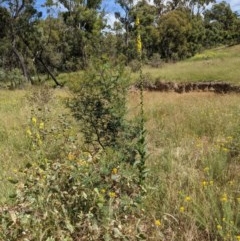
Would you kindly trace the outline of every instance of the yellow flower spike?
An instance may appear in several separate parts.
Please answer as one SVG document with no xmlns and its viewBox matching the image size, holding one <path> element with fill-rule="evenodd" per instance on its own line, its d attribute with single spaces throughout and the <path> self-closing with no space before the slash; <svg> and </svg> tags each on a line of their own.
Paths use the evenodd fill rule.
<svg viewBox="0 0 240 241">
<path fill-rule="evenodd" d="M 118 170 L 117 168 L 113 168 L 112 170 L 112 174 L 117 174 Z"/>
<path fill-rule="evenodd" d="M 184 213 L 185 211 L 185 209 L 182 205 L 179 209 L 180 213 Z"/>
<path fill-rule="evenodd" d="M 135 25 L 138 26 L 139 26 L 140 22 L 140 20 L 138 16 L 137 16 L 135 21 Z"/>
<path fill-rule="evenodd" d="M 237 241 L 240 241 L 240 235 L 237 235 L 236 238 Z"/>
<path fill-rule="evenodd" d="M 139 33 L 137 29 L 136 47 L 137 52 L 140 56 L 141 55 L 142 49 L 142 43 L 140 34 Z M 136 17 L 135 24 L 135 25 L 138 30 L 138 26 L 140 25 L 140 21 L 139 17 Z"/>
<path fill-rule="evenodd" d="M 161 226 L 161 222 L 158 218 L 156 221 L 155 219 L 155 226 L 160 227 Z"/>
<path fill-rule="evenodd" d="M 140 34 L 138 34 L 137 37 L 136 41 L 136 45 L 137 53 L 140 54 L 141 54 L 142 48 L 142 43 Z"/>
<path fill-rule="evenodd" d="M 33 124 L 35 125 L 37 122 L 37 121 L 36 117 L 32 117 L 32 119 L 31 119 Z"/>
</svg>

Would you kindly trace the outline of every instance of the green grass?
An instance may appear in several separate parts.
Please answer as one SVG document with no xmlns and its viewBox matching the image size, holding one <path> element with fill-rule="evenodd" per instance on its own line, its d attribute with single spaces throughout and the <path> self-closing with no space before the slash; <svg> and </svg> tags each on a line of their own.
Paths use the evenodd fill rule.
<svg viewBox="0 0 240 241">
<path fill-rule="evenodd" d="M 202 53 L 198 54 L 191 58 L 187 60 L 175 63 L 171 63 L 165 64 L 160 68 L 152 68 L 148 66 L 144 66 L 143 73 L 148 73 L 153 81 L 157 79 L 164 81 L 187 82 L 214 81 L 222 81 L 232 83 L 238 85 L 240 84 L 240 67 L 239 69 L 240 61 L 240 45 L 229 47 L 224 47 L 215 49 L 207 50 Z"/>
</svg>

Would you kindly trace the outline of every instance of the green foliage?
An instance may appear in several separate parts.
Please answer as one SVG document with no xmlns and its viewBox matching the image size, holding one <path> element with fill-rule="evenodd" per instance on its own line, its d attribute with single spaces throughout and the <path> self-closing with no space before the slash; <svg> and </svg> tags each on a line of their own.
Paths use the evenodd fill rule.
<svg viewBox="0 0 240 241">
<path fill-rule="evenodd" d="M 16 193 L 13 199 L 14 205 L 0 211 L 1 222 L 0 231 L 0 239 L 5 240 L 95 240 L 140 240 L 145 238 L 147 234 L 144 212 L 140 209 L 141 189 L 138 183 L 138 168 L 125 161 L 124 153 L 114 149 L 116 141 L 111 138 L 113 145 L 106 145 L 103 152 L 99 152 L 94 156 L 89 152 L 83 150 L 79 144 L 79 137 L 76 132 L 72 130 L 73 123 L 64 115 L 55 119 L 54 123 L 50 122 L 48 117 L 53 110 L 48 106 L 51 102 L 51 93 L 46 89 L 40 89 L 30 94 L 29 101 L 34 101 L 32 116 L 26 133 L 29 139 L 28 162 L 25 167 L 20 169 L 19 180 L 10 180 L 16 184 Z M 110 121 L 110 117 L 105 120 Z M 109 132 L 106 137 L 110 136 Z"/>
<path fill-rule="evenodd" d="M 21 87 L 24 79 L 19 69 L 14 69 L 10 71 L 7 71 L 0 69 L 0 84 L 2 87 L 6 87 L 10 89 L 15 89 Z"/>
<path fill-rule="evenodd" d="M 209 47 L 221 44 L 226 44 L 230 45 L 238 43 L 239 39 L 239 30 L 240 22 L 237 13 L 235 13 L 231 10 L 230 5 L 224 1 L 217 4 L 214 4 L 211 9 L 206 10 L 204 13 L 204 19 L 206 31 L 206 41 L 205 46 Z"/>
<path fill-rule="evenodd" d="M 170 60 L 177 60 L 192 56 L 199 48 L 195 45 L 200 44 L 201 47 L 200 35 L 202 37 L 202 30 L 200 20 L 197 21 L 197 18 L 192 18 L 187 10 L 174 10 L 162 16 L 159 20 L 159 29 L 160 39 L 161 43 L 160 44 L 161 52 L 160 53 L 162 57 Z"/>
<path fill-rule="evenodd" d="M 122 67 L 115 67 L 106 62 L 102 64 L 99 64 L 89 69 L 86 73 L 82 80 L 74 98 L 70 103 L 73 112 L 76 119 L 80 121 L 81 130 L 84 135 L 85 141 L 86 144 L 92 146 L 92 151 L 97 151 L 100 149 L 112 148 L 116 150 L 124 151 L 126 155 L 126 159 L 130 158 L 129 162 L 134 162 L 134 142 L 138 134 L 137 126 L 132 126 L 130 122 L 126 119 L 127 110 L 126 107 L 126 96 L 129 85 L 129 78 L 126 76 Z M 133 146 L 132 152 L 129 144 Z"/>
</svg>

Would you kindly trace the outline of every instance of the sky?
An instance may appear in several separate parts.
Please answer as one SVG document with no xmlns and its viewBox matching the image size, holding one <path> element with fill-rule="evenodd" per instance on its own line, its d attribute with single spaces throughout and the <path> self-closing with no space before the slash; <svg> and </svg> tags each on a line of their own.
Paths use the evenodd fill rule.
<svg viewBox="0 0 240 241">
<path fill-rule="evenodd" d="M 115 2 L 115 0 L 102 0 L 102 8 L 106 11 L 107 15 L 107 17 L 109 24 L 113 23 L 115 21 L 114 12 L 120 11 L 121 9 Z M 238 11 L 240 14 L 240 0 L 225 0 L 226 2 L 230 4 L 231 8 L 234 11 Z M 41 6 L 45 1 L 46 0 L 44 0 L 36 0 L 36 5 L 39 9 Z M 216 0 L 217 3 L 221 2 L 223 0 Z M 152 1 L 154 0 L 149 0 Z M 44 11 L 43 14 L 44 16 Z"/>
</svg>

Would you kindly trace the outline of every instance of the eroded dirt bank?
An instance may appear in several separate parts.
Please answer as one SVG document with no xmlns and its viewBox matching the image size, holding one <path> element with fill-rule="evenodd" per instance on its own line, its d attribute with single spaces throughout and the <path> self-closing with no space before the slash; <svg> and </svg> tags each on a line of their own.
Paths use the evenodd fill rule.
<svg viewBox="0 0 240 241">
<path fill-rule="evenodd" d="M 196 92 L 202 91 L 205 92 L 228 93 L 240 93 L 240 86 L 233 85 L 229 83 L 223 82 L 204 82 L 184 83 L 166 82 L 156 81 L 155 83 L 147 82 L 149 81 L 144 81 L 143 86 L 144 90 L 152 91 L 167 92 L 174 92 L 181 93 L 197 91 Z M 140 87 L 139 83 L 136 87 L 138 88 Z"/>
</svg>

